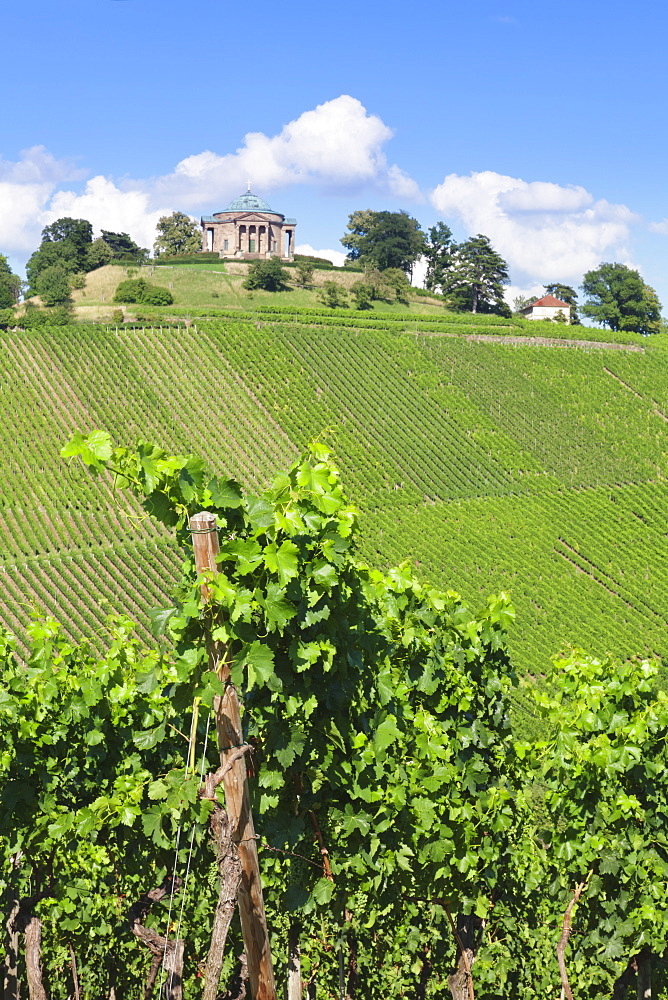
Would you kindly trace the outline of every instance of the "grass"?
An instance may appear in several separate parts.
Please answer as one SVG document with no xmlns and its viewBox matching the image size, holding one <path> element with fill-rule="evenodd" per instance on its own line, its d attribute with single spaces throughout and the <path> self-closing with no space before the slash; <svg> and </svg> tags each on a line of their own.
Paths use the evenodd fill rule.
<svg viewBox="0 0 668 1000">
<path fill-rule="evenodd" d="M 195 266 L 148 265 L 141 268 L 131 268 L 109 265 L 87 274 L 86 288 L 73 292 L 76 318 L 84 321 L 111 322 L 111 311 L 120 307 L 113 299 L 117 284 L 134 271 L 152 283 L 170 289 L 175 299 L 174 306 L 161 309 L 158 315 L 192 314 L 202 307 L 252 309 L 258 305 L 275 305 L 308 308 L 321 307 L 317 290 L 325 281 L 334 280 L 346 288 L 361 278 L 360 274 L 341 271 L 315 270 L 312 288 L 293 287 L 286 291 L 274 293 L 242 288 L 248 265 L 240 262 L 208 262 Z M 441 301 L 416 295 L 407 307 L 399 303 L 375 302 L 373 310 L 359 315 L 366 316 L 378 313 L 415 313 L 443 315 L 445 310 Z M 144 311 L 141 307 L 122 306 L 124 314 L 131 318 Z"/>
</svg>

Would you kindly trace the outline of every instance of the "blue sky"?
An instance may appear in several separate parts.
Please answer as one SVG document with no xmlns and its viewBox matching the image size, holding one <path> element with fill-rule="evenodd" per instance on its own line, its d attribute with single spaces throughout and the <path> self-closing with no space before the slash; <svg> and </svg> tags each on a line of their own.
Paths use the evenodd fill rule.
<svg viewBox="0 0 668 1000">
<path fill-rule="evenodd" d="M 298 219 L 297 244 L 338 252 L 349 213 L 360 208 L 406 209 L 426 227 L 444 218 L 460 238 L 483 231 L 509 262 L 514 290 L 535 291 L 548 281 L 580 282 L 583 272 L 603 260 L 619 260 L 637 266 L 668 308 L 668 187 L 666 180 L 666 9 L 658 3 L 542 2 L 519 0 L 425 0 L 419 4 L 341 0 L 333 6 L 293 1 L 234 5 L 218 0 L 26 0 L 3 10 L 3 57 L 0 67 L 4 112 L 0 130 L 0 250 L 19 266 L 38 244 L 41 227 L 63 214 L 87 217 L 98 228 L 130 231 L 143 245 L 150 245 L 158 215 L 177 209 L 199 216 L 219 209 L 244 188 L 247 176 L 273 207 Z"/>
</svg>

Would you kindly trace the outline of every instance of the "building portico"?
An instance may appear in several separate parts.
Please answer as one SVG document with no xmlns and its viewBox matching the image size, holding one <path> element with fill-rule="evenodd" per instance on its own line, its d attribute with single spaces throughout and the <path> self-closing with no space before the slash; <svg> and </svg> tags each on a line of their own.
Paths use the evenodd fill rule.
<svg viewBox="0 0 668 1000">
<path fill-rule="evenodd" d="M 249 186 L 248 191 L 232 201 L 225 210 L 201 218 L 203 251 L 218 252 L 221 257 L 228 257 L 260 259 L 276 256 L 287 261 L 294 256 L 295 234 L 296 221 L 272 210 L 265 201 L 252 193 Z"/>
</svg>

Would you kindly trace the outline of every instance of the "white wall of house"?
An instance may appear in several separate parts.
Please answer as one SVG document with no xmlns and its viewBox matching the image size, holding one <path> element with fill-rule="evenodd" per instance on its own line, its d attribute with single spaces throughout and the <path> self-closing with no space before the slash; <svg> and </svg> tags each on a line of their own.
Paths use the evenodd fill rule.
<svg viewBox="0 0 668 1000">
<path fill-rule="evenodd" d="M 565 315 L 567 324 L 570 324 L 570 308 L 565 308 L 550 306 L 537 306 L 524 313 L 525 318 L 532 320 L 553 320 L 560 311 Z"/>
</svg>

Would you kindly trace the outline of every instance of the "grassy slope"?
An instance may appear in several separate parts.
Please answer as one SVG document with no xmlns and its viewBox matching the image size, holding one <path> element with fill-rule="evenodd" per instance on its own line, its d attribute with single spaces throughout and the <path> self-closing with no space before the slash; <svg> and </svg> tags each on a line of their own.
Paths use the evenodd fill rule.
<svg viewBox="0 0 668 1000">
<path fill-rule="evenodd" d="M 292 459 L 309 437 L 323 436 L 337 449 L 350 492 L 361 505 L 365 555 L 385 563 L 410 556 L 424 575 L 476 602 L 499 587 L 512 591 L 520 617 L 510 645 L 520 665 L 535 672 L 566 641 L 621 655 L 649 651 L 668 654 L 663 625 L 668 609 L 668 579 L 665 469 L 668 446 L 668 352 L 659 337 L 644 352 L 563 349 L 466 340 L 471 330 L 525 335 L 540 325 L 491 324 L 490 318 L 403 315 L 303 315 L 300 325 L 284 314 L 256 313 L 248 322 L 236 307 L 237 322 L 222 318 L 187 328 L 65 328 L 5 335 L 0 361 L 0 398 L 9 419 L 0 482 L 2 620 L 22 632 L 28 602 L 35 601 L 65 618 L 74 636 L 98 626 L 101 608 L 129 606 L 143 621 L 146 609 L 164 602 L 179 561 L 168 540 L 121 495 L 114 499 L 97 484 L 66 473 L 57 451 L 73 429 L 108 428 L 119 442 L 147 436 L 174 450 L 202 452 L 214 468 L 257 486 Z M 98 271 L 86 294 L 108 295 L 117 268 Z M 554 326 L 544 331 L 593 338 L 596 331 L 564 331 Z"/>
<path fill-rule="evenodd" d="M 302 307 L 318 307 L 317 288 L 327 280 L 334 280 L 345 288 L 362 277 L 359 273 L 344 273 L 337 271 L 318 270 L 314 272 L 313 287 L 305 289 L 296 286 L 285 292 L 273 293 L 260 290 L 250 291 L 242 287 L 248 265 L 236 262 L 208 262 L 197 266 L 147 266 L 129 270 L 155 284 L 168 288 L 173 293 L 176 308 L 158 310 L 157 315 L 196 313 L 203 307 L 238 308 L 254 308 L 258 305 L 276 305 Z M 128 275 L 128 268 L 109 265 L 87 274 L 86 288 L 73 293 L 77 319 L 110 323 L 112 311 L 120 307 L 112 301 L 117 284 Z M 408 306 L 408 311 L 444 315 L 443 304 L 438 300 L 422 296 L 417 298 Z M 377 301 L 374 308 L 375 313 L 402 313 L 407 311 L 405 306 Z M 133 318 L 142 307 L 124 306 L 123 311 Z M 289 268 L 290 279 L 295 280 L 295 271 Z"/>
</svg>

